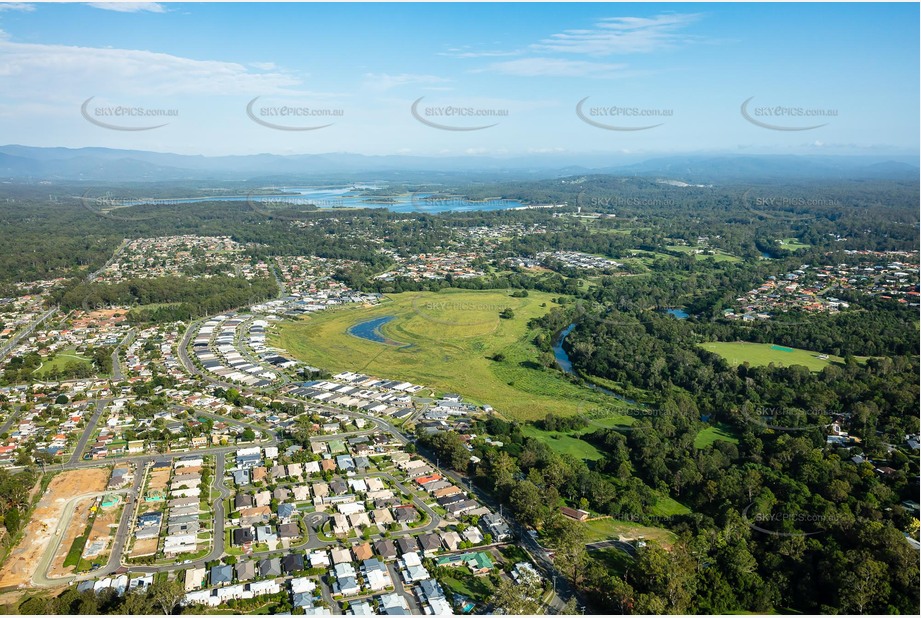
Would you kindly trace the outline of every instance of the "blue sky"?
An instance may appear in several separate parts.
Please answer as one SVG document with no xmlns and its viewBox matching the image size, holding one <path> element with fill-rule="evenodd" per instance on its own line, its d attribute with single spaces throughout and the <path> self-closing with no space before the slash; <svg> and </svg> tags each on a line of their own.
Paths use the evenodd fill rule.
<svg viewBox="0 0 921 618">
<path fill-rule="evenodd" d="M 102 146 L 194 154 L 307 153 L 346 152 L 376 154 L 509 156 L 531 154 L 742 152 L 747 153 L 847 154 L 918 153 L 919 142 L 919 8 L 917 4 L 706 4 L 702 3 L 552 4 L 190 4 L 178 3 L 74 4 L 0 3 L 0 142 L 42 146 Z M 119 107 L 174 111 L 166 118 L 113 115 Z M 113 130 L 100 124 L 122 128 L 161 127 L 142 131 Z M 743 102 L 751 98 L 747 110 L 751 122 L 740 113 Z"/>
</svg>

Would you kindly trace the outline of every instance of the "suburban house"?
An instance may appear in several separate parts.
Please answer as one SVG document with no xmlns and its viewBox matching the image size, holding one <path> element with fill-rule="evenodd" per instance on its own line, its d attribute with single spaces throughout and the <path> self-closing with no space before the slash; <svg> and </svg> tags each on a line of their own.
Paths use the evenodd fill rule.
<svg viewBox="0 0 921 618">
<path fill-rule="evenodd" d="M 422 548 L 423 554 L 427 557 L 432 557 L 441 548 L 442 542 L 440 536 L 435 533 L 429 533 L 418 536 L 418 538 Z"/>
<path fill-rule="evenodd" d="M 253 507 L 240 510 L 240 521 L 242 526 L 248 526 L 263 523 L 268 521 L 271 514 L 271 510 L 269 506 L 263 506 L 261 507 Z"/>
<path fill-rule="evenodd" d="M 347 517 L 344 515 L 338 513 L 333 515 L 332 520 L 333 520 L 332 529 L 334 535 L 347 535 L 351 529 Z"/>
<path fill-rule="evenodd" d="M 561 507 L 560 512 L 565 516 L 580 522 L 587 520 L 590 515 L 587 511 L 581 510 L 573 509 L 569 507 Z"/>
<path fill-rule="evenodd" d="M 508 525 L 500 515 L 494 513 L 490 513 L 481 517 L 479 521 L 481 525 L 485 527 L 485 531 L 492 535 L 494 541 L 503 541 L 507 539 L 511 536 L 511 531 Z"/>
<path fill-rule="evenodd" d="M 279 504 L 277 512 L 279 519 L 286 523 L 287 521 L 297 513 L 297 509 L 294 504 L 286 503 L 282 503 L 284 504 Z"/>
<path fill-rule="evenodd" d="M 271 525 L 262 525 L 255 528 L 255 532 L 256 540 L 261 543 L 267 543 L 277 541 L 277 536 Z"/>
<path fill-rule="evenodd" d="M 394 520 L 399 523 L 411 523 L 416 521 L 419 519 L 419 515 L 414 506 L 410 505 L 401 505 L 393 507 L 392 511 Z"/>
<path fill-rule="evenodd" d="M 282 558 L 281 562 L 282 568 L 285 574 L 289 574 L 304 570 L 304 559 L 302 555 L 298 554 L 288 554 Z"/>
<path fill-rule="evenodd" d="M 458 547 L 461 542 L 461 537 L 457 532 L 453 531 L 448 531 L 443 533 L 442 534 L 442 542 L 445 548 L 449 551 L 456 551 Z"/>
<path fill-rule="evenodd" d="M 235 573 L 237 581 L 241 582 L 250 580 L 256 577 L 256 563 L 251 560 L 246 560 L 240 561 L 235 565 Z"/>
<path fill-rule="evenodd" d="M 233 530 L 232 535 L 232 544 L 238 546 L 251 543 L 255 540 L 252 527 L 246 527 Z"/>
<path fill-rule="evenodd" d="M 210 573 L 210 585 L 213 587 L 231 583 L 233 579 L 234 569 L 229 565 L 217 565 L 212 567 Z"/>
<path fill-rule="evenodd" d="M 349 549 L 341 548 L 338 547 L 331 550 L 332 563 L 335 565 L 350 563 L 352 559 L 351 553 Z"/>
<path fill-rule="evenodd" d="M 376 559 L 370 558 L 363 561 L 362 569 L 363 575 L 367 588 L 374 592 L 378 592 L 394 586 L 388 570 L 384 564 Z"/>
<path fill-rule="evenodd" d="M 420 548 L 416 537 L 412 536 L 402 536 L 397 539 L 397 545 L 401 554 L 405 554 L 415 552 Z"/>
<path fill-rule="evenodd" d="M 350 524 L 353 528 L 358 528 L 369 527 L 371 524 L 367 513 L 363 512 L 360 512 L 348 515 L 348 517 Z"/>
<path fill-rule="evenodd" d="M 380 508 L 372 510 L 371 514 L 375 524 L 386 526 L 394 522 L 393 516 L 388 508 Z"/>
<path fill-rule="evenodd" d="M 263 491 L 255 494 L 254 497 L 254 504 L 258 507 L 269 506 L 271 502 L 272 498 L 271 492 L 267 491 Z"/>
<path fill-rule="evenodd" d="M 466 512 L 476 509 L 479 505 L 476 501 L 467 499 L 450 504 L 444 507 L 448 513 L 456 517 Z"/>
<path fill-rule="evenodd" d="M 185 574 L 184 588 L 187 593 L 201 588 L 204 584 L 206 573 L 205 567 L 188 569 Z"/>
<path fill-rule="evenodd" d="M 397 548 L 391 539 L 381 539 L 374 543 L 374 552 L 379 555 L 386 561 L 394 560 L 397 556 Z"/>
<path fill-rule="evenodd" d="M 397 563 L 401 570 L 401 575 L 404 581 L 409 584 L 431 578 L 430 575 L 422 564 L 419 554 L 414 552 L 403 555 L 401 559 Z"/>
<path fill-rule="evenodd" d="M 435 562 L 437 566 L 466 566 L 476 575 L 483 575 L 488 573 L 495 566 L 487 553 L 481 551 L 438 557 Z"/>
<path fill-rule="evenodd" d="M 361 544 L 353 546 L 352 551 L 355 557 L 356 561 L 364 561 L 372 558 L 374 554 L 370 543 L 366 542 Z"/>
<path fill-rule="evenodd" d="M 281 575 L 281 564 L 279 558 L 268 558 L 260 561 L 258 565 L 258 572 L 260 577 L 276 577 Z"/>
<path fill-rule="evenodd" d="M 475 526 L 469 526 L 462 534 L 463 538 L 467 541 L 474 545 L 478 545 L 484 541 L 484 537 L 480 529 Z"/>
</svg>

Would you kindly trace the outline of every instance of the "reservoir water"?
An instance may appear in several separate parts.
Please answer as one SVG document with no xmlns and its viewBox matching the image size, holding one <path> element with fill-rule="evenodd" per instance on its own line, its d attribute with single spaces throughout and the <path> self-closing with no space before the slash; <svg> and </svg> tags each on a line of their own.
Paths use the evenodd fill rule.
<svg viewBox="0 0 921 618">
<path fill-rule="evenodd" d="M 683 309 L 675 308 L 671 308 L 664 311 L 669 314 L 678 319 L 686 319 L 690 316 Z"/>
<path fill-rule="evenodd" d="M 394 319 L 396 316 L 384 316 L 353 325 L 347 329 L 349 335 L 379 343 L 392 344 L 397 343 L 386 338 L 380 331 L 380 327 Z"/>
<path fill-rule="evenodd" d="M 191 204 L 209 202 L 243 202 L 255 207 L 264 205 L 267 209 L 313 205 L 321 209 L 340 208 L 382 208 L 397 212 L 421 212 L 434 213 L 452 211 L 488 211 L 525 207 L 523 203 L 517 200 L 500 199 L 470 200 L 454 196 L 443 196 L 427 193 L 384 195 L 373 195 L 364 191 L 376 187 L 356 186 L 327 188 L 307 187 L 273 187 L 281 194 L 260 194 L 256 192 L 246 195 L 218 195 L 205 197 L 169 198 L 148 198 L 120 200 L 120 206 Z"/>
</svg>

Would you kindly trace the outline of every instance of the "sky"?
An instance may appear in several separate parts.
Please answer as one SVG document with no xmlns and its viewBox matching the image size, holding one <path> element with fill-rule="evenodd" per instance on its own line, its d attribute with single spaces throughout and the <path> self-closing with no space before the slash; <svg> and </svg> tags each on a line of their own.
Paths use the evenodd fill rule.
<svg viewBox="0 0 921 618">
<path fill-rule="evenodd" d="M 111 3 L 0 3 L 0 144 L 77 147 L 95 146 L 205 155 L 357 153 L 369 155 L 490 156 L 738 152 L 748 154 L 917 154 L 919 150 L 919 4 L 843 3 L 763 4 L 693 3 L 475 4 Z"/>
</svg>

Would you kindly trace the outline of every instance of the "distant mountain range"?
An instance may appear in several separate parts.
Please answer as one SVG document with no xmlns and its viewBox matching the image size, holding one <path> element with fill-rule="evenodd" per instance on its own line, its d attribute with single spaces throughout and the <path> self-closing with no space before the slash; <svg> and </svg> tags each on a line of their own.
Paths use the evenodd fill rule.
<svg viewBox="0 0 921 618">
<path fill-rule="evenodd" d="M 728 182 L 748 179 L 917 179 L 919 174 L 918 158 L 909 156 L 843 156 L 696 154 L 650 158 L 636 155 L 561 155 L 547 154 L 505 158 L 467 157 L 370 156 L 344 153 L 312 155 L 279 155 L 267 154 L 210 157 L 102 148 L 49 148 L 9 145 L 0 147 L 0 179 L 25 181 L 147 182 L 212 180 L 262 182 L 286 182 L 326 180 L 359 180 L 371 175 L 378 179 L 413 182 L 423 180 L 472 178 L 533 179 L 537 177 L 570 176 L 585 173 L 666 177 L 691 182 Z"/>
</svg>

